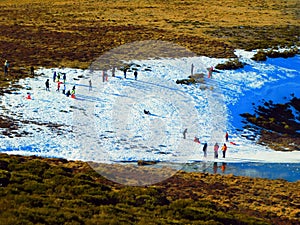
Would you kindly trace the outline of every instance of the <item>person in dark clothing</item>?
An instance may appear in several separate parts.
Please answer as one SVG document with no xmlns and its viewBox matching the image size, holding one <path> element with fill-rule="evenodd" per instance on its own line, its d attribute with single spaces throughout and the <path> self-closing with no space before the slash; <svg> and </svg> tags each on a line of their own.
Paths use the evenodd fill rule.
<svg viewBox="0 0 300 225">
<path fill-rule="evenodd" d="M 4 75 L 8 75 L 9 68 L 9 64 L 7 60 L 6 60 L 4 64 Z"/>
<path fill-rule="evenodd" d="M 93 81 L 89 80 L 89 91 L 92 91 L 92 82 Z"/>
<path fill-rule="evenodd" d="M 69 89 L 66 94 L 67 98 L 68 97 L 71 95 L 71 91 Z"/>
<path fill-rule="evenodd" d="M 149 115 L 150 113 L 150 112 L 144 109 L 144 114 Z"/>
<path fill-rule="evenodd" d="M 124 70 L 124 77 L 126 80 L 126 75 L 128 68 L 125 67 Z"/>
<path fill-rule="evenodd" d="M 49 87 L 50 87 L 49 83 L 49 79 L 47 79 L 45 83 L 46 89 L 46 91 L 50 91 Z"/>
<path fill-rule="evenodd" d="M 30 74 L 33 75 L 34 75 L 34 67 L 32 65 L 30 68 Z"/>
<path fill-rule="evenodd" d="M 137 80 L 138 72 L 136 70 L 134 73 L 135 80 Z"/>
<path fill-rule="evenodd" d="M 113 67 L 112 70 L 112 77 L 115 77 L 115 67 Z"/>
<path fill-rule="evenodd" d="M 204 157 L 207 157 L 207 143 L 205 141 L 203 148 Z"/>
<path fill-rule="evenodd" d="M 63 73 L 63 83 L 66 83 L 66 73 Z"/>
<path fill-rule="evenodd" d="M 66 91 L 66 85 L 64 84 L 62 93 L 65 94 L 67 93 L 65 93 Z"/>
<path fill-rule="evenodd" d="M 187 127 L 183 132 L 183 138 L 186 139 Z"/>
<path fill-rule="evenodd" d="M 56 80 L 56 78 L 57 74 L 56 71 L 54 71 L 53 76 L 53 82 L 57 81 Z"/>
</svg>

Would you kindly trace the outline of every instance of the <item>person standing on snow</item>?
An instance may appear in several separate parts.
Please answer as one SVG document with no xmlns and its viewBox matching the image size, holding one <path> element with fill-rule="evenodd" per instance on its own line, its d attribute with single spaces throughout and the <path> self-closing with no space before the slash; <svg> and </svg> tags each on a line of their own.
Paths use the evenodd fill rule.
<svg viewBox="0 0 300 225">
<path fill-rule="evenodd" d="M 207 143 L 205 141 L 203 148 L 204 157 L 207 157 Z"/>
<path fill-rule="evenodd" d="M 63 83 L 66 83 L 66 73 L 63 73 Z"/>
<path fill-rule="evenodd" d="M 183 132 L 183 138 L 186 139 L 187 127 Z"/>
<path fill-rule="evenodd" d="M 68 97 L 71 95 L 71 91 L 69 89 L 66 94 L 67 98 Z"/>
<path fill-rule="evenodd" d="M 218 143 L 215 143 L 214 148 L 214 158 L 217 159 L 218 157 L 218 151 L 219 147 Z"/>
<path fill-rule="evenodd" d="M 193 73 L 194 69 L 194 65 L 192 64 L 191 64 L 191 75 L 193 75 L 194 71 Z"/>
<path fill-rule="evenodd" d="M 62 93 L 65 94 L 66 92 L 66 86 L 64 82 L 63 90 Z"/>
<path fill-rule="evenodd" d="M 60 82 L 60 74 L 61 76 L 60 72 L 58 72 L 57 77 L 57 82 Z"/>
<path fill-rule="evenodd" d="M 226 130 L 225 137 L 226 142 L 228 142 L 228 138 L 229 138 L 228 132 Z"/>
<path fill-rule="evenodd" d="M 135 80 L 137 80 L 137 78 L 138 72 L 136 70 L 134 73 Z"/>
<path fill-rule="evenodd" d="M 102 78 L 103 82 L 108 81 L 108 75 L 106 70 L 103 70 L 102 74 Z"/>
<path fill-rule="evenodd" d="M 223 154 L 223 158 L 225 158 L 226 150 L 227 152 L 227 147 L 225 143 L 224 144 L 221 149 Z"/>
<path fill-rule="evenodd" d="M 49 79 L 47 79 L 45 83 L 46 89 L 46 91 L 50 91 L 49 87 L 50 87 L 49 83 Z"/>
<path fill-rule="evenodd" d="M 127 67 L 125 67 L 124 70 L 124 77 L 126 80 Z"/>
<path fill-rule="evenodd" d="M 112 72 L 112 77 L 115 77 L 115 67 L 113 65 Z"/>
<path fill-rule="evenodd" d="M 60 87 L 61 83 L 59 80 L 57 83 L 57 90 L 55 91 L 59 92 L 60 91 Z"/>
<path fill-rule="evenodd" d="M 56 80 L 56 78 L 57 74 L 56 71 L 54 71 L 53 76 L 53 82 L 57 81 Z"/>
<path fill-rule="evenodd" d="M 75 96 L 75 85 L 74 85 L 71 91 L 71 95 Z"/>
<path fill-rule="evenodd" d="M 209 69 L 208 67 L 208 78 L 212 78 L 213 69 L 212 65 Z"/>
<path fill-rule="evenodd" d="M 89 80 L 89 91 L 92 91 L 92 82 L 93 81 Z"/>
</svg>

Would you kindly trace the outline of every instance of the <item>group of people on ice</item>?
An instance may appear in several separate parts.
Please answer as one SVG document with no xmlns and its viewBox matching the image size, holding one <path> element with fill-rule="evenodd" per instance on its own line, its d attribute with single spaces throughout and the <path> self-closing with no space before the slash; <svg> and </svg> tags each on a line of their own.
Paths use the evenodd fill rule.
<svg viewBox="0 0 300 225">
<path fill-rule="evenodd" d="M 62 83 L 63 85 L 62 93 L 66 95 L 67 97 L 72 96 L 70 97 L 75 98 L 75 88 L 76 90 L 75 84 L 72 89 L 73 90 L 70 90 L 66 91 L 66 73 L 62 73 L 54 71 L 53 76 L 53 83 L 55 83 L 57 84 L 57 88 L 56 91 L 59 92 L 60 92 L 61 87 Z M 50 91 L 50 79 L 47 79 L 45 83 L 45 85 L 46 91 Z"/>
<path fill-rule="evenodd" d="M 219 151 L 220 147 L 218 143 L 216 142 L 214 145 L 213 149 L 214 151 L 214 157 L 216 160 L 219 156 Z M 222 153 L 222 157 L 225 158 L 227 149 L 227 146 L 225 142 L 221 148 Z M 204 156 L 205 157 L 207 157 L 207 150 L 208 144 L 205 142 L 204 142 L 202 150 L 203 150 Z M 199 139 L 200 138 L 195 137 L 194 139 L 194 143 L 195 142 L 200 144 L 201 143 Z M 227 131 L 225 134 L 225 141 L 228 142 L 228 138 L 229 136 Z M 184 137 L 184 139 L 186 138 L 186 134 L 187 130 L 186 128 L 183 133 Z"/>
<path fill-rule="evenodd" d="M 68 97 L 70 96 L 73 98 L 75 98 L 75 84 L 72 89 L 73 90 L 70 90 L 66 91 L 66 82 L 67 76 L 66 78 L 66 73 L 62 73 L 54 71 L 53 76 L 53 83 L 57 83 L 57 87 L 56 91 L 59 92 L 61 88 L 62 84 L 63 85 L 62 92 L 64 94 Z M 103 70 L 102 73 L 102 78 L 103 82 L 107 82 L 108 80 L 108 75 L 106 70 Z M 46 91 L 50 91 L 50 79 L 47 79 L 45 83 L 45 87 Z M 92 80 L 89 80 L 89 91 L 92 91 Z M 134 75 L 134 79 L 137 80 L 138 72 L 135 70 L 133 74 Z M 124 68 L 124 78 L 126 78 L 126 74 L 128 70 L 128 68 Z M 115 77 L 115 67 L 113 67 L 112 72 L 112 77 Z"/>
</svg>

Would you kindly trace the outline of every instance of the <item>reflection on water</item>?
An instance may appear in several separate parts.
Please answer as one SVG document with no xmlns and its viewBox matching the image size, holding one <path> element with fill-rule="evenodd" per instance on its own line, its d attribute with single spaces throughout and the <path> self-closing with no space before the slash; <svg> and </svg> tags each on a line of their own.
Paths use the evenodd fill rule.
<svg viewBox="0 0 300 225">
<path fill-rule="evenodd" d="M 218 173 L 218 170 L 222 172 L 224 174 L 226 170 L 227 163 L 224 163 L 224 162 L 220 165 L 219 166 L 217 162 L 214 162 L 213 165 L 213 172 L 214 174 Z"/>
<path fill-rule="evenodd" d="M 288 181 L 293 182 L 300 180 L 300 163 L 250 163 L 252 162 L 246 163 L 236 163 L 214 162 L 197 162 L 193 163 L 189 163 L 185 165 L 182 169 L 189 172 L 206 172 L 216 174 L 231 174 L 239 176 L 258 177 L 262 178 L 275 179 L 283 179 Z"/>
</svg>

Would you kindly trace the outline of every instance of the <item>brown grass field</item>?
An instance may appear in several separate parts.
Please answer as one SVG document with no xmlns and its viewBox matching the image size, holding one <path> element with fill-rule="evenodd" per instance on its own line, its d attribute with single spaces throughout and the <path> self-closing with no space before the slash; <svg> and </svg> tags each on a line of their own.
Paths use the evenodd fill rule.
<svg viewBox="0 0 300 225">
<path fill-rule="evenodd" d="M 243 0 L 239 1 L 229 0 L 165 0 L 161 1 L 147 0 L 72 0 L 0 0 L 0 8 L 0 57 L 1 63 L 6 59 L 10 60 L 12 72 L 17 75 L 30 66 L 42 66 L 46 67 L 63 66 L 87 68 L 92 61 L 108 50 L 130 42 L 142 40 L 158 40 L 169 41 L 180 45 L 197 54 L 215 57 L 232 57 L 234 48 L 254 49 L 265 47 L 299 45 L 300 28 L 299 24 L 300 12 L 300 0 Z"/>
</svg>

